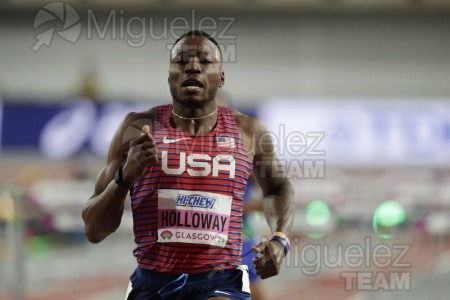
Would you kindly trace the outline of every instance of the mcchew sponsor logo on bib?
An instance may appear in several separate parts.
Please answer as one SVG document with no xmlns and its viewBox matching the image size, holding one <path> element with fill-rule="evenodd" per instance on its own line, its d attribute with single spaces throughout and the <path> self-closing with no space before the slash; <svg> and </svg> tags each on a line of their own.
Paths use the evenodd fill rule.
<svg viewBox="0 0 450 300">
<path fill-rule="evenodd" d="M 213 208 L 214 204 L 216 200 L 215 198 L 206 196 L 198 195 L 189 195 L 179 194 L 176 199 L 175 205 L 180 206 L 196 207 L 209 208 Z"/>
</svg>

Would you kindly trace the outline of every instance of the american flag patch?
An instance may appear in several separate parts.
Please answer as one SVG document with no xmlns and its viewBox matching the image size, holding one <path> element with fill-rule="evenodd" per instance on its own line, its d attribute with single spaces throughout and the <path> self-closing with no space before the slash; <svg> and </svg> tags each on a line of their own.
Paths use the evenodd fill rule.
<svg viewBox="0 0 450 300">
<path fill-rule="evenodd" d="M 217 137 L 216 139 L 217 143 L 217 147 L 223 149 L 233 149 L 236 147 L 234 138 L 230 137 Z"/>
</svg>

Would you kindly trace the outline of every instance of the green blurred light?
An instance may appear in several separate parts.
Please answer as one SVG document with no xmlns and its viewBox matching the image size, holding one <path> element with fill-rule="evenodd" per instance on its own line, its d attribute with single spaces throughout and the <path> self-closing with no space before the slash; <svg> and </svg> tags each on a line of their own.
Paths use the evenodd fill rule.
<svg viewBox="0 0 450 300">
<path fill-rule="evenodd" d="M 374 213 L 373 218 L 373 228 L 380 238 L 385 239 L 389 239 L 393 237 L 393 232 L 395 228 L 406 220 L 406 216 L 405 211 L 402 205 L 395 201 L 385 201 L 377 207 Z"/>
<path fill-rule="evenodd" d="M 307 205 L 306 210 L 306 223 L 311 226 L 321 226 L 325 225 L 330 221 L 331 213 L 330 209 L 327 203 L 324 202 L 319 200 L 314 200 Z"/>
<path fill-rule="evenodd" d="M 306 236 L 311 239 L 319 239 L 325 236 L 327 234 L 323 233 L 307 233 Z"/>
<path fill-rule="evenodd" d="M 52 255 L 51 254 L 51 245 L 48 239 L 44 236 L 35 236 L 28 238 L 28 239 L 26 243 L 27 245 L 28 255 L 36 259 L 43 259 L 47 258 Z"/>
<path fill-rule="evenodd" d="M 384 239 L 390 239 L 394 236 L 393 234 L 383 233 L 379 233 L 378 236 L 379 238 Z"/>
<path fill-rule="evenodd" d="M 305 220 L 308 225 L 312 227 L 319 227 L 328 224 L 331 218 L 331 212 L 329 207 L 327 203 L 323 201 L 319 200 L 314 200 L 307 205 L 306 209 L 306 213 Z M 306 236 L 312 239 L 319 239 L 325 236 L 327 233 L 319 232 L 313 232 L 306 233 Z"/>
<path fill-rule="evenodd" d="M 261 213 L 257 211 L 255 211 L 254 214 L 254 220 L 257 221 L 261 220 L 262 218 Z"/>
</svg>

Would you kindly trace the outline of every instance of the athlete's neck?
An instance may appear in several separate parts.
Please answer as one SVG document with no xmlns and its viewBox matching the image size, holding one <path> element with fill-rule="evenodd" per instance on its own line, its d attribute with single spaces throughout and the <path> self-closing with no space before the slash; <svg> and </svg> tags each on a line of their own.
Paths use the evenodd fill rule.
<svg viewBox="0 0 450 300">
<path fill-rule="evenodd" d="M 200 107 L 188 107 L 181 105 L 177 105 L 174 103 L 173 107 L 172 116 L 175 123 L 182 131 L 187 132 L 192 135 L 203 135 L 212 131 L 216 125 L 217 121 L 217 106 L 216 104 Z"/>
</svg>

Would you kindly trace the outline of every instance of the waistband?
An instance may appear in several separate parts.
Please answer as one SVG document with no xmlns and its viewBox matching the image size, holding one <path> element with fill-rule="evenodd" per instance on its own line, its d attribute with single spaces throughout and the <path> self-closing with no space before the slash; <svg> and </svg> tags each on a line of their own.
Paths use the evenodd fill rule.
<svg viewBox="0 0 450 300">
<path fill-rule="evenodd" d="M 209 272 L 193 274 L 168 274 L 144 268 L 138 266 L 135 271 L 137 277 L 143 284 L 151 286 L 158 286 L 166 284 L 170 282 L 175 281 L 180 278 L 186 279 L 184 286 L 190 286 L 201 285 L 205 283 L 212 283 L 221 281 L 233 276 L 236 269 L 223 269 L 217 270 L 213 269 Z"/>
</svg>

